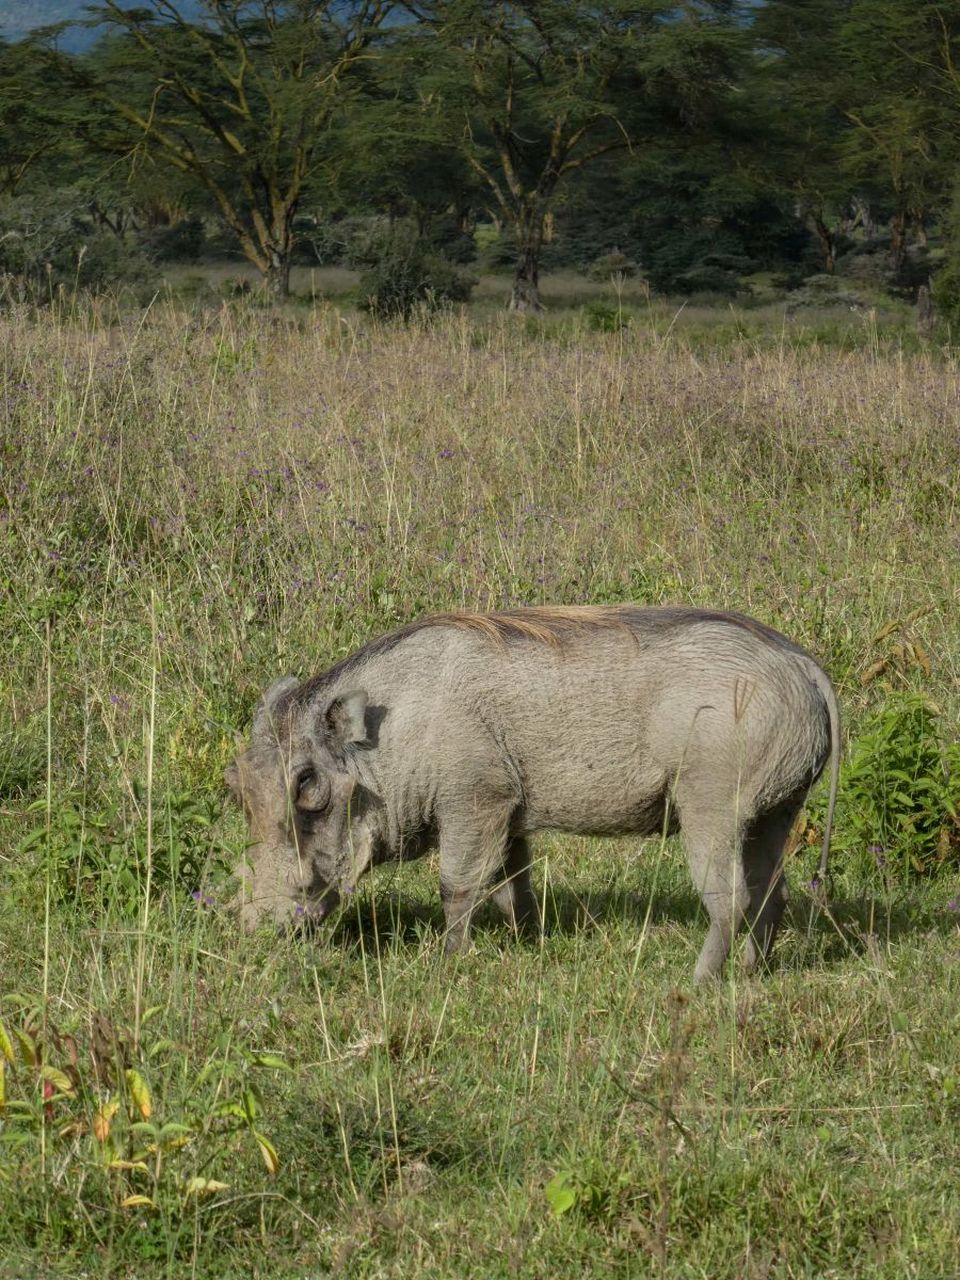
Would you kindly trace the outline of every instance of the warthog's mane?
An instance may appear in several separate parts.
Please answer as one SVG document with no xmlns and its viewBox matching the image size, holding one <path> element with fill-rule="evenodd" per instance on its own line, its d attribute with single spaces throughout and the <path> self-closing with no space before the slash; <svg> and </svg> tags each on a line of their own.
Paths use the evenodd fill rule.
<svg viewBox="0 0 960 1280">
<path fill-rule="evenodd" d="M 535 643 L 558 649 L 571 639 L 589 632 L 606 631 L 619 632 L 637 640 L 702 623 L 721 623 L 741 628 L 775 646 L 799 653 L 804 651 L 771 627 L 740 614 L 685 607 L 643 607 L 632 605 L 593 606 L 532 606 L 486 613 L 448 612 L 425 616 L 395 631 L 371 641 L 324 672 L 307 681 L 281 700 L 286 705 L 303 705 L 324 689 L 343 683 L 344 679 L 374 659 L 391 651 L 416 634 L 432 628 L 449 628 L 476 633 L 500 648 L 515 643 Z"/>
</svg>

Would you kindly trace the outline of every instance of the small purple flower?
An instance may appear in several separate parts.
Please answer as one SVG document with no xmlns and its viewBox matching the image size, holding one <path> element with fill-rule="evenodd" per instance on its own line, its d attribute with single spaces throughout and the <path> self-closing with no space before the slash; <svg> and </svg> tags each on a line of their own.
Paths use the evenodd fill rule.
<svg viewBox="0 0 960 1280">
<path fill-rule="evenodd" d="M 445 448 L 438 452 L 438 458 L 445 460 L 451 459 L 454 455 L 453 449 Z"/>
<path fill-rule="evenodd" d="M 297 904 L 294 909 L 294 917 L 298 919 L 302 918 L 305 914 L 305 907 L 301 904 Z"/>
<path fill-rule="evenodd" d="M 193 890 L 190 897 L 201 906 L 206 906 L 211 907 L 215 905 L 215 899 L 212 895 L 205 894 L 200 890 Z"/>
<path fill-rule="evenodd" d="M 946 909 L 953 913 L 960 913 L 960 897 L 955 897 L 946 903 Z"/>
<path fill-rule="evenodd" d="M 815 892 L 821 888 L 823 884 L 822 878 L 816 873 L 809 882 L 808 887 L 812 892 Z"/>
</svg>

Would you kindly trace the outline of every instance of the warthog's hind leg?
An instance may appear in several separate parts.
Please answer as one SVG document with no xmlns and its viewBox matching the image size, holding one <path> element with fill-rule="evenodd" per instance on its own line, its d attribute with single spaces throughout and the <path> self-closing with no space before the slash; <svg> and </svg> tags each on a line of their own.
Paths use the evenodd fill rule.
<svg viewBox="0 0 960 1280">
<path fill-rule="evenodd" d="M 751 972 L 767 960 L 780 924 L 788 894 L 783 868 L 784 848 L 794 820 L 800 808 L 799 802 L 791 801 L 770 813 L 761 815 L 750 825 L 743 846 L 744 871 L 750 894 L 750 933 L 745 947 L 744 962 L 746 970 Z"/>
</svg>

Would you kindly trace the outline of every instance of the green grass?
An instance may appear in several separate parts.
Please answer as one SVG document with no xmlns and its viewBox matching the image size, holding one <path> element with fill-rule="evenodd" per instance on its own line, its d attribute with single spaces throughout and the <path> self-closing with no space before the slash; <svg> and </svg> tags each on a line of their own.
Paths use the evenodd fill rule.
<svg viewBox="0 0 960 1280">
<path fill-rule="evenodd" d="M 712 314 L 686 332 L 658 304 L 615 332 L 596 331 L 574 310 L 530 324 L 485 311 L 409 328 L 383 327 L 329 305 L 277 313 L 239 303 L 191 314 L 159 301 L 145 313 L 65 301 L 60 309 L 0 315 L 0 689 L 0 1019 L 11 1041 L 0 1127 L 0 1276 L 417 1276 L 946 1277 L 958 1275 L 960 1056 L 956 831 L 947 812 L 923 827 L 925 875 L 910 869 L 911 814 L 898 814 L 896 859 L 870 852 L 870 764 L 905 691 L 927 700 L 922 792 L 959 715 L 957 370 L 951 356 L 904 349 L 878 331 L 854 342 Z M 837 682 L 854 751 L 841 797 L 833 908 L 825 917 L 805 895 L 817 852 L 801 838 L 788 869 L 794 899 L 770 975 L 746 981 L 735 967 L 715 990 L 688 989 L 705 924 L 675 843 L 543 838 L 536 851 L 549 931 L 539 944 L 516 942 L 488 915 L 469 955 L 443 961 L 435 863 L 379 871 L 316 946 L 237 934 L 225 872 L 244 846 L 241 818 L 226 806 L 220 778 L 262 688 L 284 670 L 309 675 L 368 638 L 427 609 L 627 600 L 736 607 L 771 622 L 817 653 Z"/>
</svg>

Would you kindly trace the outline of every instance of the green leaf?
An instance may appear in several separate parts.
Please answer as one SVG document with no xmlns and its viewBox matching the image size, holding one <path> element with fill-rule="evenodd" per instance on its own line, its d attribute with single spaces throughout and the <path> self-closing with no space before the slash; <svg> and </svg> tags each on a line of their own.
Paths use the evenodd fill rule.
<svg viewBox="0 0 960 1280">
<path fill-rule="evenodd" d="M 132 1099 L 144 1120 L 149 1120 L 152 1110 L 152 1103 L 150 1093 L 147 1085 L 140 1073 L 132 1069 L 128 1069 L 125 1073 L 126 1082 Z"/>
<path fill-rule="evenodd" d="M 265 1165 L 271 1176 L 276 1176 L 279 1171 L 280 1163 L 278 1154 L 275 1148 L 268 1138 L 254 1130 L 253 1135 L 259 1147 Z"/>
<path fill-rule="evenodd" d="M 562 1215 L 575 1206 L 577 1198 L 575 1189 L 571 1185 L 572 1174 L 568 1171 L 560 1171 L 545 1186 L 545 1196 L 553 1212 L 558 1216 Z"/>
<path fill-rule="evenodd" d="M 248 1055 L 248 1059 L 251 1065 L 281 1070 L 290 1071 L 291 1067 L 286 1061 L 277 1055 L 269 1053 L 259 1054 Z"/>
<path fill-rule="evenodd" d="M 195 1196 L 212 1194 L 229 1189 L 229 1184 L 217 1180 L 194 1176 L 189 1179 L 184 1185 L 184 1191 L 187 1196 Z"/>
<path fill-rule="evenodd" d="M 36 1067 L 39 1061 L 36 1044 L 32 1036 L 20 1029 L 14 1028 L 14 1035 L 19 1044 L 21 1055 L 26 1066 Z"/>
</svg>

